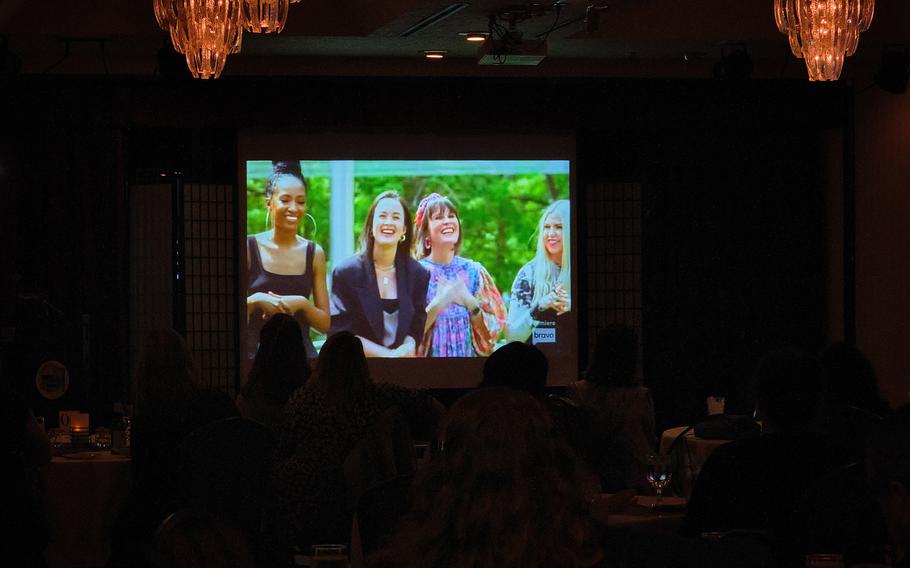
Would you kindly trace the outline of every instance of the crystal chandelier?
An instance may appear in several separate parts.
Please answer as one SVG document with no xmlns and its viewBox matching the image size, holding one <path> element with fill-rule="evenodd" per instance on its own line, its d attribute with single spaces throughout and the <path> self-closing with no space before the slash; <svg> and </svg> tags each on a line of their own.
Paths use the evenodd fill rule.
<svg viewBox="0 0 910 568">
<path fill-rule="evenodd" d="M 239 53 L 244 28 L 255 33 L 281 32 L 285 23 L 289 4 L 301 0 L 153 0 L 154 11 L 159 27 L 169 32 L 174 49 L 185 56 L 189 68 L 194 77 L 204 79 L 220 77 L 228 54 Z"/>
<path fill-rule="evenodd" d="M 242 35 L 242 29 L 240 25 L 240 0 L 183 0 L 188 41 L 185 53 L 188 65 L 194 77 L 203 79 L 216 78 L 220 75 L 224 67 L 227 54 L 239 52 Z"/>
<path fill-rule="evenodd" d="M 255 33 L 280 33 L 284 28 L 290 0 L 242 0 L 243 25 L 246 30 Z"/>
<path fill-rule="evenodd" d="M 775 0 L 774 7 L 775 21 L 780 32 L 788 35 L 790 47 L 795 57 L 805 59 L 810 81 L 833 81 L 838 79 L 842 69 L 844 57 L 852 55 L 857 47 L 860 33 L 869 29 L 874 11 L 874 0 Z"/>
</svg>

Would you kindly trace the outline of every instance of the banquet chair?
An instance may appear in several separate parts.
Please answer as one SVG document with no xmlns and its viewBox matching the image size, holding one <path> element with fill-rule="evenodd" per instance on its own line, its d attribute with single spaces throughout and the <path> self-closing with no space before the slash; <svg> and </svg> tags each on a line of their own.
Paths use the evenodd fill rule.
<svg viewBox="0 0 910 568">
<path fill-rule="evenodd" d="M 361 495 L 369 489 L 399 476 L 413 474 L 416 468 L 416 462 L 414 454 L 414 443 L 409 425 L 398 407 L 392 407 L 381 414 L 345 458 L 344 469 L 350 508 L 355 510 Z"/>
<path fill-rule="evenodd" d="M 266 427 L 254 421 L 237 417 L 232 417 L 213 422 L 195 430 L 185 438 L 180 447 L 181 485 L 185 506 L 210 512 L 224 519 L 238 523 L 252 536 L 260 533 L 266 496 L 269 458 L 275 443 L 273 435 Z"/>
<path fill-rule="evenodd" d="M 398 476 L 380 483 L 364 491 L 357 503 L 354 520 L 354 528 L 359 536 L 359 544 L 364 557 L 381 549 L 392 535 L 399 521 L 408 510 L 408 499 L 410 490 L 414 477 L 413 473 Z"/>
<path fill-rule="evenodd" d="M 602 489 L 609 492 L 621 490 L 625 488 L 620 456 L 621 452 L 615 433 L 601 431 L 593 415 L 583 406 L 564 396 L 551 395 L 546 398 L 546 407 L 553 421 L 555 431 L 593 471 L 600 479 Z"/>
</svg>

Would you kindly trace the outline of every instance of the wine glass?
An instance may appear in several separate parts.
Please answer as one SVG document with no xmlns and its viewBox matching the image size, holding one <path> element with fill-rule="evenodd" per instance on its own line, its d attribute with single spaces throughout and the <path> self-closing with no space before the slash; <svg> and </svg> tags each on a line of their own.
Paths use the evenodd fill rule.
<svg viewBox="0 0 910 568">
<path fill-rule="evenodd" d="M 647 463 L 647 479 L 649 483 L 655 491 L 656 497 L 654 507 L 660 507 L 662 500 L 662 494 L 664 489 L 669 483 L 672 475 L 671 466 L 671 456 L 663 454 L 653 454 L 648 456 Z"/>
</svg>

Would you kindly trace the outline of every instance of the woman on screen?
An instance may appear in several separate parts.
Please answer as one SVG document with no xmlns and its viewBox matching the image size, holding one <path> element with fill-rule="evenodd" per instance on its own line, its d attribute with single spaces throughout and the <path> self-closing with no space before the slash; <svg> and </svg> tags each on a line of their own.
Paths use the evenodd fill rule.
<svg viewBox="0 0 910 568">
<path fill-rule="evenodd" d="M 536 256 L 520 269 L 512 285 L 508 322 L 508 338 L 513 341 L 528 341 L 535 327 L 549 321 L 554 328 L 559 317 L 571 311 L 570 222 L 570 205 L 568 200 L 558 200 L 545 209 L 539 221 Z"/>
<path fill-rule="evenodd" d="M 277 313 L 292 315 L 300 325 L 308 358 L 316 358 L 316 352 L 309 334 L 310 326 L 323 333 L 328 332 L 330 320 L 328 295 L 325 278 L 326 259 L 322 248 L 317 244 L 298 235 L 302 219 L 306 214 L 307 186 L 298 161 L 286 162 L 273 162 L 273 175 L 268 179 L 265 190 L 266 224 L 273 224 L 270 230 L 247 237 L 248 286 L 247 309 L 248 318 L 247 351 L 250 359 L 255 356 L 258 339 L 265 320 Z"/>
<path fill-rule="evenodd" d="M 427 294 L 427 316 L 424 337 L 417 354 L 434 357 L 464 357 L 487 356 L 492 352 L 506 319 L 504 302 L 491 276 L 481 264 L 458 255 L 462 240 L 462 229 L 456 208 L 448 198 L 434 193 L 422 199 L 415 216 L 417 235 L 415 255 L 431 274 Z"/>
<path fill-rule="evenodd" d="M 429 275 L 425 269 L 409 255 L 412 239 L 411 215 L 406 203 L 395 191 L 385 191 L 377 196 L 372 202 L 361 232 L 361 252 L 342 261 L 333 269 L 331 303 L 331 334 L 347 330 L 361 339 L 366 355 L 372 357 L 412 357 L 423 334 L 426 317 L 426 300 Z"/>
</svg>

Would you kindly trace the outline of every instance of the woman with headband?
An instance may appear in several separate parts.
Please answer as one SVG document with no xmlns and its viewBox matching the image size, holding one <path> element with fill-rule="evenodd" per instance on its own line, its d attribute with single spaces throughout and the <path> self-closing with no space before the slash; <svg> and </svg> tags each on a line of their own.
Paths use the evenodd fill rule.
<svg viewBox="0 0 910 568">
<path fill-rule="evenodd" d="M 527 341 L 540 322 L 557 322 L 559 317 L 571 310 L 571 296 L 570 205 L 568 200 L 558 200 L 545 209 L 538 224 L 537 250 L 534 258 L 520 269 L 512 285 L 508 324 L 508 338 L 513 341 Z"/>
<path fill-rule="evenodd" d="M 347 330 L 361 339 L 366 356 L 371 357 L 414 357 L 419 342 L 423 335 L 426 316 L 426 300 L 429 275 L 425 269 L 409 255 L 413 231 L 409 209 L 405 201 L 394 191 L 384 191 L 373 200 L 362 229 L 360 253 L 341 261 L 333 270 L 331 302 L 331 334 Z"/>
<path fill-rule="evenodd" d="M 330 317 L 325 275 L 326 265 L 325 254 L 319 245 L 298 235 L 307 207 L 307 185 L 297 161 L 273 163 L 273 173 L 267 182 L 265 190 L 265 203 L 267 211 L 267 224 L 271 219 L 272 229 L 247 237 L 248 286 L 247 309 L 248 318 L 247 337 L 247 350 L 250 361 L 255 356 L 258 341 L 265 320 L 278 312 L 293 316 L 300 325 L 308 358 L 316 358 L 316 352 L 309 334 L 310 326 L 323 333 L 329 330 Z"/>
<path fill-rule="evenodd" d="M 434 193 L 422 199 L 415 216 L 416 238 L 415 255 L 430 273 L 430 280 L 427 292 L 427 307 L 426 332 L 417 354 L 435 357 L 463 357 L 486 356 L 491 353 L 505 324 L 506 314 L 503 299 L 491 276 L 481 264 L 458 255 L 463 237 L 460 221 L 454 204 L 447 197 Z"/>
</svg>

